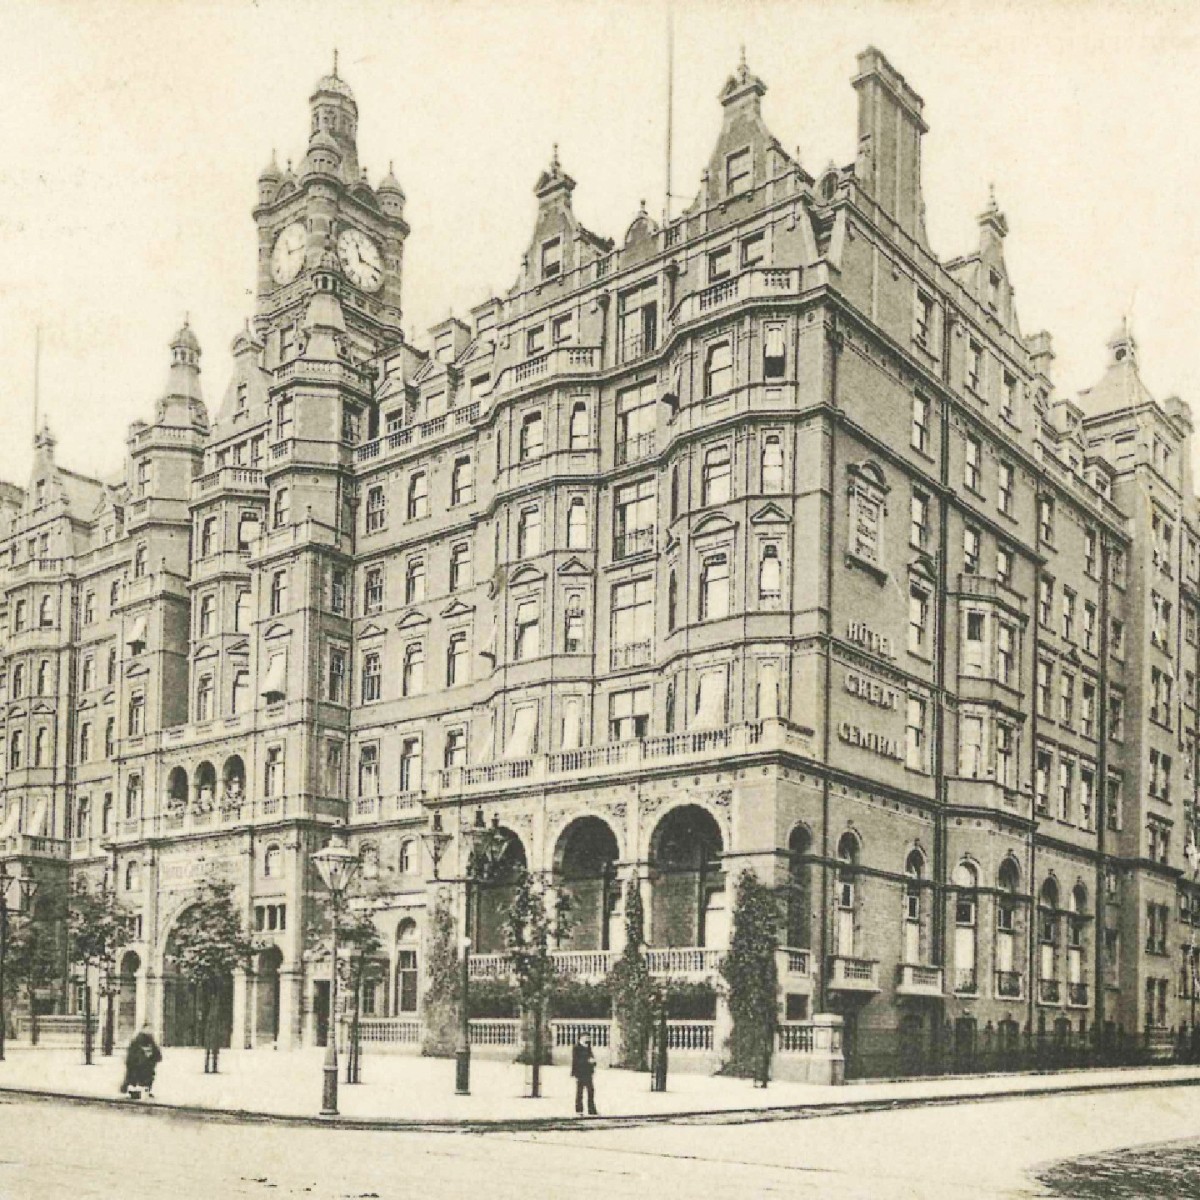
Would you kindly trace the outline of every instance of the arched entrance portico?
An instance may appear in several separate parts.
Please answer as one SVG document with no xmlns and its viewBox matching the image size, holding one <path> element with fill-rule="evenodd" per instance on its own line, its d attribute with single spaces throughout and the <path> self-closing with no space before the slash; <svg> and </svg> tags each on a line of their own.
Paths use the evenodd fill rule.
<svg viewBox="0 0 1200 1200">
<path fill-rule="evenodd" d="M 717 822 L 709 812 L 697 805 L 685 805 L 669 812 L 658 825 L 651 841 L 651 944 L 657 946 L 723 946 L 727 935 L 725 902 L 725 878 L 721 863 L 723 840 Z"/>
<path fill-rule="evenodd" d="M 606 822 L 596 816 L 584 816 L 571 822 L 559 838 L 554 861 L 556 886 L 570 899 L 570 928 L 562 943 L 562 948 L 581 950 L 607 950 L 611 948 L 611 923 L 616 900 L 620 896 L 615 877 L 619 850 L 615 835 Z"/>
<path fill-rule="evenodd" d="M 199 919 L 199 909 L 191 908 L 184 911 L 167 939 L 164 955 L 162 982 L 163 1006 L 163 1046 L 203 1046 L 206 1025 L 215 1032 L 217 1043 L 222 1049 L 230 1046 L 232 1029 L 233 979 L 231 974 L 226 974 L 204 991 L 179 973 L 177 933 L 189 922 Z"/>
<path fill-rule="evenodd" d="M 505 922 L 515 896 L 517 877 L 527 864 L 527 856 L 521 840 L 512 830 L 498 826 L 493 835 L 503 840 L 503 848 L 494 858 L 489 877 L 475 884 L 475 901 L 471 924 L 473 951 L 483 954 L 503 953 L 505 949 Z"/>
</svg>

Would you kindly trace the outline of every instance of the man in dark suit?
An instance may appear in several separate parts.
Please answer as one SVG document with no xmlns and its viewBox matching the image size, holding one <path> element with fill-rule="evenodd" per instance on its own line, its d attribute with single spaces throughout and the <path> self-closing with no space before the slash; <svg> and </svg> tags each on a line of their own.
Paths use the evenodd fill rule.
<svg viewBox="0 0 1200 1200">
<path fill-rule="evenodd" d="M 585 1033 L 581 1033 L 572 1049 L 572 1062 L 571 1075 L 576 1080 L 575 1109 L 576 1113 L 582 1115 L 584 1095 L 586 1091 L 588 1115 L 598 1115 L 595 1105 L 594 1078 L 596 1059 L 590 1043 L 590 1037 Z"/>
</svg>

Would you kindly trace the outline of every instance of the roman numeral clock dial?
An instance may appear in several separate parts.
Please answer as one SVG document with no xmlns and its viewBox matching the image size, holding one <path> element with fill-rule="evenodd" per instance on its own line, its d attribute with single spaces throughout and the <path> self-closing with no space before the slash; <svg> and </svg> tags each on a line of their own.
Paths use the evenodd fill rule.
<svg viewBox="0 0 1200 1200">
<path fill-rule="evenodd" d="M 281 231 L 275 241 L 271 257 L 271 274 L 275 284 L 284 285 L 295 279 L 304 265 L 306 254 L 306 228 L 302 222 L 292 222 Z"/>
<path fill-rule="evenodd" d="M 382 286 L 384 277 L 382 256 L 375 242 L 361 230 L 350 228 L 342 231 L 337 240 L 337 251 L 345 275 L 354 285 L 367 292 L 377 292 Z"/>
</svg>

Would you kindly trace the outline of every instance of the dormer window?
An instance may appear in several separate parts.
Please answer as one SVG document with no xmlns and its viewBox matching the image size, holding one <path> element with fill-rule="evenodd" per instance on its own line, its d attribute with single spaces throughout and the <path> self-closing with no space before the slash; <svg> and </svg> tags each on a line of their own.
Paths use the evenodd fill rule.
<svg viewBox="0 0 1200 1200">
<path fill-rule="evenodd" d="M 247 409 L 248 401 L 248 384 L 245 382 L 238 382 L 236 390 L 236 394 L 235 411 L 239 413 L 243 412 Z"/>
<path fill-rule="evenodd" d="M 437 335 L 435 342 L 435 357 L 440 362 L 451 362 L 454 355 L 453 330 L 445 330 Z"/>
<path fill-rule="evenodd" d="M 541 249 L 541 276 L 543 280 L 547 280 L 558 277 L 561 273 L 562 267 L 562 247 L 560 238 L 556 237 L 543 242 Z"/>
<path fill-rule="evenodd" d="M 750 146 L 726 155 L 726 196 L 733 196 L 750 189 L 752 182 L 752 160 Z"/>
<path fill-rule="evenodd" d="M 44 480 L 38 480 L 35 485 L 36 507 L 40 509 L 45 505 L 46 488 Z"/>
</svg>

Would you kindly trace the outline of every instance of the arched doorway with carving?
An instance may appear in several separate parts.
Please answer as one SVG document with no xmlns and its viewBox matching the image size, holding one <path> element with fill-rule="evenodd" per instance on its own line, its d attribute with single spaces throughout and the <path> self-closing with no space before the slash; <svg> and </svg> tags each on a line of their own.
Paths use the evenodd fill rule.
<svg viewBox="0 0 1200 1200">
<path fill-rule="evenodd" d="M 650 943 L 657 947 L 723 947 L 726 938 L 725 875 L 722 867 L 723 839 L 715 818 L 705 809 L 697 805 L 684 805 L 667 813 L 655 830 L 650 844 L 651 918 Z"/>
<path fill-rule="evenodd" d="M 233 982 L 232 974 L 228 973 L 219 978 L 207 989 L 200 989 L 193 981 L 182 974 L 179 965 L 180 931 L 201 918 L 201 910 L 197 907 L 184 909 L 168 936 L 164 951 L 162 981 L 163 1007 L 163 1046 L 203 1046 L 206 1023 L 210 1020 L 220 1047 L 227 1048 L 231 1045 Z"/>
<path fill-rule="evenodd" d="M 620 853 L 616 837 L 607 823 L 596 816 L 583 816 L 571 822 L 559 837 L 554 860 L 554 883 L 569 900 L 569 931 L 560 944 L 564 949 L 587 950 L 609 950 L 612 943 L 611 930 L 619 889 L 616 884 L 616 865 Z"/>
<path fill-rule="evenodd" d="M 224 807 L 236 807 L 241 805 L 245 798 L 245 788 L 246 774 L 244 762 L 241 756 L 236 753 L 227 758 L 223 766 L 222 777 L 223 783 L 221 801 Z"/>
<path fill-rule="evenodd" d="M 141 966 L 141 959 L 137 952 L 129 950 L 119 960 L 118 987 L 116 1005 L 116 1016 L 115 1037 L 118 1044 L 123 1044 L 133 1037 L 137 1029 L 138 976 Z"/>
</svg>

